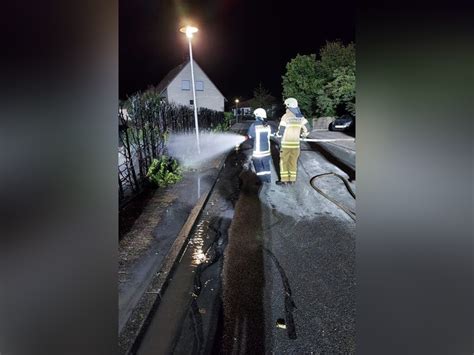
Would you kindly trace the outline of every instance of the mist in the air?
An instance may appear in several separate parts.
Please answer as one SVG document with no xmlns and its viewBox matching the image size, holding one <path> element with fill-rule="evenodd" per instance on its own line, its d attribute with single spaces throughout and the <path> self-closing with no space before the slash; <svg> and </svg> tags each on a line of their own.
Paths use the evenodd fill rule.
<svg viewBox="0 0 474 355">
<path fill-rule="evenodd" d="M 233 133 L 214 133 L 204 132 L 199 134 L 200 148 L 200 153 L 198 152 L 196 136 L 195 134 L 173 134 L 170 136 L 167 144 L 168 154 L 179 161 L 184 166 L 198 167 L 208 161 L 220 155 L 229 151 L 242 143 L 245 139 L 245 137 L 241 135 Z"/>
</svg>

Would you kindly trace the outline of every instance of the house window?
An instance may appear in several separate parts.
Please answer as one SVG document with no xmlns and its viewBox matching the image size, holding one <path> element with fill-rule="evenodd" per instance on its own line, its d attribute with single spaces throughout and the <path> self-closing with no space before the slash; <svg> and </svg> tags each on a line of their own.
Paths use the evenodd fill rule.
<svg viewBox="0 0 474 355">
<path fill-rule="evenodd" d="M 196 81 L 195 84 L 196 86 L 195 87 L 196 91 L 204 91 L 204 82 L 202 81 Z"/>
<path fill-rule="evenodd" d="M 182 80 L 181 85 L 182 90 L 190 90 L 190 81 L 188 80 Z"/>
<path fill-rule="evenodd" d="M 190 105 L 194 105 L 194 101 L 192 100 L 190 100 Z"/>
</svg>

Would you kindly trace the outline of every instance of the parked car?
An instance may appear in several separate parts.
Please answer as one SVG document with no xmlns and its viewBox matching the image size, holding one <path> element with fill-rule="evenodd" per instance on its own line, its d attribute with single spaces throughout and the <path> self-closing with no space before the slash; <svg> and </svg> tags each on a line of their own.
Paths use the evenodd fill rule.
<svg viewBox="0 0 474 355">
<path fill-rule="evenodd" d="M 350 115 L 344 115 L 340 117 L 335 119 L 334 121 L 329 124 L 328 129 L 330 131 L 340 131 L 348 133 L 355 133 L 355 117 L 354 117 Z"/>
</svg>

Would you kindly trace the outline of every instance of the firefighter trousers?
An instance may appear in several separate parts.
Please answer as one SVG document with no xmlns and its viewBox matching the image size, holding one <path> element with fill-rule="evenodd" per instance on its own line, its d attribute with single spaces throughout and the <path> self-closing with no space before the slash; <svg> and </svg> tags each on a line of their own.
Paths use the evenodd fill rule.
<svg viewBox="0 0 474 355">
<path fill-rule="evenodd" d="M 270 164 L 271 156 L 267 156 L 263 157 L 252 157 L 253 164 L 255 168 L 256 173 L 261 182 L 271 182 L 271 171 Z"/>
<path fill-rule="evenodd" d="M 296 148 L 282 148 L 280 154 L 280 173 L 281 181 L 285 182 L 292 181 L 296 181 L 297 173 L 297 166 L 298 160 L 300 153 L 300 147 Z"/>
</svg>

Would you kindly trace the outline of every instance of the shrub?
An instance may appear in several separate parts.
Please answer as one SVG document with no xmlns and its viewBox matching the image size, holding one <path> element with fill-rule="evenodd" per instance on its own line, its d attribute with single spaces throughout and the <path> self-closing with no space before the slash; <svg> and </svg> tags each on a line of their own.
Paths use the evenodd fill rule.
<svg viewBox="0 0 474 355">
<path fill-rule="evenodd" d="M 224 112 L 224 120 L 226 124 L 230 127 L 230 124 L 231 122 L 234 118 L 234 114 L 231 112 Z"/>
<path fill-rule="evenodd" d="M 151 182 L 159 187 L 164 187 L 168 185 L 173 184 L 180 180 L 182 177 L 182 172 L 178 162 L 174 159 L 171 158 L 164 155 L 159 159 L 153 159 L 146 176 Z"/>
<path fill-rule="evenodd" d="M 230 112 L 224 112 L 224 120 L 218 124 L 216 126 L 213 130 L 215 132 L 224 132 L 229 131 L 229 130 L 231 126 L 231 121 L 233 117 L 233 114 Z"/>
<path fill-rule="evenodd" d="M 214 128 L 213 132 L 223 132 L 228 131 L 229 128 L 227 124 L 225 123 L 220 123 Z"/>
</svg>

